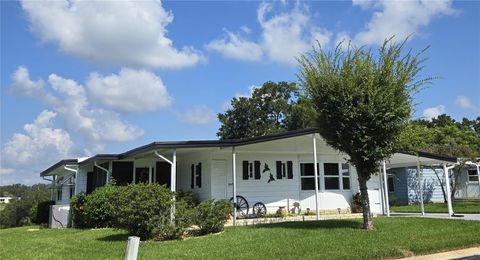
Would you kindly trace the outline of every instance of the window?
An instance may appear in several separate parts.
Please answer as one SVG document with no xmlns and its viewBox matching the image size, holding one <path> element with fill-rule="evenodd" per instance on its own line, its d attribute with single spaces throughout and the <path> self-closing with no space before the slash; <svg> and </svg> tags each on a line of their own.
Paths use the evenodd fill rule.
<svg viewBox="0 0 480 260">
<path fill-rule="evenodd" d="M 61 201 L 62 199 L 62 188 L 57 188 L 57 201 Z"/>
<path fill-rule="evenodd" d="M 314 174 L 315 176 L 314 168 L 314 164 L 312 163 L 301 163 L 300 165 L 301 189 L 304 190 L 315 190 L 315 183 Z M 317 166 L 318 168 L 318 163 Z"/>
<path fill-rule="evenodd" d="M 474 169 L 470 169 L 472 170 L 468 170 L 468 181 L 471 182 L 477 182 L 479 181 L 477 171 Z"/>
<path fill-rule="evenodd" d="M 201 188 L 202 178 L 202 164 L 200 163 L 199 162 L 196 166 L 196 186 L 199 188 Z"/>
<path fill-rule="evenodd" d="M 259 161 L 242 161 L 242 179 L 244 180 L 248 180 L 253 178 L 257 180 L 261 179 L 261 162 Z M 268 168 L 267 166 L 266 170 Z"/>
<path fill-rule="evenodd" d="M 281 162 L 283 161 L 276 161 L 276 175 L 277 179 L 287 178 L 289 179 L 293 179 L 293 162 L 291 161 Z"/>
<path fill-rule="evenodd" d="M 127 185 L 133 182 L 133 173 L 134 165 L 132 161 L 114 161 L 116 162 L 112 162 L 112 178 L 115 184 L 118 185 Z"/>
<path fill-rule="evenodd" d="M 389 193 L 395 192 L 394 178 L 396 178 L 392 175 L 389 175 L 387 178 L 387 188 Z"/>
<path fill-rule="evenodd" d="M 325 189 L 328 190 L 336 190 L 340 189 L 340 185 L 339 178 L 340 178 L 339 171 L 339 165 L 336 163 L 324 163 L 324 174 L 325 178 L 324 179 Z"/>
<path fill-rule="evenodd" d="M 342 163 L 342 167 L 341 170 L 342 174 L 343 190 L 350 190 L 350 177 L 349 164 L 347 163 Z"/>
<path fill-rule="evenodd" d="M 75 192 L 75 186 L 71 186 L 69 190 L 69 198 L 72 198 L 74 196 Z"/>
</svg>

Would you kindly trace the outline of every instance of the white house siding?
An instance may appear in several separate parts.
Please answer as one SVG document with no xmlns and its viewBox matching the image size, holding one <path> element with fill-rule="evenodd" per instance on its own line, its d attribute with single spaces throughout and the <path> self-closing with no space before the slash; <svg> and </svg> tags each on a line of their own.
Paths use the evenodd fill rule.
<svg viewBox="0 0 480 260">
<path fill-rule="evenodd" d="M 302 191 L 300 177 L 300 163 L 313 163 L 313 155 L 310 153 L 282 153 L 277 151 L 265 152 L 237 151 L 236 161 L 237 191 L 237 195 L 243 196 L 248 201 L 250 208 L 257 202 L 261 202 L 265 204 L 269 213 L 273 213 L 277 210 L 279 206 L 288 206 L 292 208 L 294 202 L 300 202 L 302 211 L 309 207 L 311 210 L 315 210 L 315 205 L 314 190 Z M 354 167 L 350 167 L 350 190 L 325 190 L 324 187 L 323 163 L 345 163 L 344 156 L 340 155 L 332 149 L 326 149 L 319 152 L 318 157 L 320 179 L 319 186 L 319 204 L 320 210 L 331 210 L 351 208 L 352 195 L 359 191 L 357 176 Z M 216 199 L 224 198 L 229 200 L 233 195 L 232 178 L 232 160 L 231 150 L 213 153 L 211 162 L 212 168 L 212 183 L 211 196 Z M 264 170 L 264 164 L 267 163 L 276 180 L 268 183 L 269 173 L 261 173 L 261 179 L 250 178 L 247 180 L 243 180 L 242 175 L 242 161 L 252 161 L 257 160 L 261 162 L 261 169 Z M 368 183 L 372 212 L 380 212 L 380 204 L 378 188 L 378 176 L 373 176 Z M 284 178 L 280 179 L 276 179 L 276 161 L 293 161 L 293 179 Z M 309 147 L 304 147 L 304 151 L 312 150 Z"/>
<path fill-rule="evenodd" d="M 455 194 L 455 198 L 462 199 L 479 199 L 480 197 L 480 189 L 479 184 L 477 181 L 471 182 L 468 181 L 467 170 L 463 169 L 458 179 L 459 185 Z"/>
<path fill-rule="evenodd" d="M 195 193 L 201 200 L 209 199 L 211 196 L 211 171 L 210 167 L 211 161 L 210 152 L 201 151 L 203 152 L 196 152 L 189 154 L 185 155 L 181 155 L 177 158 L 178 162 L 177 167 L 177 191 L 191 191 Z M 196 165 L 201 163 L 201 187 L 198 187 L 196 182 L 197 180 L 195 174 L 194 183 L 194 189 L 191 188 L 191 166 L 193 163 L 196 171 Z"/>
</svg>

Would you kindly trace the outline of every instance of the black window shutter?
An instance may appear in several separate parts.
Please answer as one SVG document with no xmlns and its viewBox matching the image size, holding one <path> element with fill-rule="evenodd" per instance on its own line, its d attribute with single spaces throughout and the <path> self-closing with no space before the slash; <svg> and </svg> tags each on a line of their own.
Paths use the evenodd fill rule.
<svg viewBox="0 0 480 260">
<path fill-rule="evenodd" d="M 191 164 L 191 183 L 190 185 L 191 189 L 194 189 L 194 185 L 195 173 L 195 168 L 194 164 Z"/>
<path fill-rule="evenodd" d="M 260 168 L 261 164 L 260 161 L 254 161 L 254 175 L 255 179 L 260 179 Z"/>
<path fill-rule="evenodd" d="M 197 187 L 201 188 L 202 182 L 201 184 L 202 180 L 202 169 L 201 165 L 203 164 L 199 163 L 198 162 L 197 169 L 197 174 L 196 172 L 197 176 L 196 183 Z"/>
<path fill-rule="evenodd" d="M 249 168 L 249 162 L 247 161 L 242 161 L 242 179 L 244 180 L 248 180 L 249 178 L 248 172 Z"/>
<path fill-rule="evenodd" d="M 292 161 L 287 161 L 287 178 L 289 179 L 293 179 L 293 165 Z"/>
<path fill-rule="evenodd" d="M 282 162 L 280 161 L 276 161 L 276 178 L 278 179 L 282 179 Z"/>
<path fill-rule="evenodd" d="M 93 177 L 94 173 L 92 172 L 88 172 L 87 175 L 87 183 L 86 194 L 90 194 L 94 189 L 94 181 Z"/>
</svg>

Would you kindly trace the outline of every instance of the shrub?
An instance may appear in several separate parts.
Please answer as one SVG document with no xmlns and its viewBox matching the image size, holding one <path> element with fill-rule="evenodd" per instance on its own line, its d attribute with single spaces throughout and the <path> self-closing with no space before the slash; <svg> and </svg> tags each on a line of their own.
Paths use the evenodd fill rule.
<svg viewBox="0 0 480 260">
<path fill-rule="evenodd" d="M 70 199 L 70 211 L 72 218 L 73 226 L 77 228 L 86 228 L 88 227 L 87 223 L 87 219 L 84 205 L 85 203 L 86 196 L 83 192 L 74 196 Z"/>
<path fill-rule="evenodd" d="M 231 204 L 226 200 L 219 200 L 215 201 L 211 199 L 201 202 L 196 209 L 196 223 L 200 229 L 200 234 L 216 233 L 224 230 L 224 226 L 227 221 L 229 215 L 231 211 Z"/>
<path fill-rule="evenodd" d="M 190 207 L 197 207 L 200 203 L 200 201 L 197 195 L 194 193 L 190 191 L 187 192 L 181 191 L 177 193 L 176 198 L 177 201 L 183 201 L 187 203 Z"/>
<path fill-rule="evenodd" d="M 171 230 L 170 215 L 173 202 L 173 192 L 164 186 L 156 184 L 135 184 L 118 187 L 118 195 L 114 213 L 114 226 L 128 231 L 130 235 L 138 236 L 143 240 L 155 237 L 161 239 L 165 237 L 169 238 L 174 234 L 178 234 L 180 231 Z"/>
<path fill-rule="evenodd" d="M 168 240 L 177 239 L 181 237 L 185 232 L 185 230 L 193 224 L 195 216 L 195 211 L 186 201 L 180 200 L 175 203 L 175 217 L 172 223 L 170 216 L 168 216 L 158 219 L 160 220 L 157 225 L 152 231 L 152 235 L 155 240 Z"/>
<path fill-rule="evenodd" d="M 86 220 L 86 226 L 90 228 L 96 228 L 111 227 L 112 225 L 114 208 L 114 204 L 118 203 L 117 199 L 118 195 L 118 187 L 111 185 L 107 185 L 97 189 L 92 193 L 85 197 L 84 208 Z"/>
<path fill-rule="evenodd" d="M 360 192 L 358 192 L 353 196 L 352 201 L 352 213 L 361 213 L 362 211 L 361 196 Z"/>
<path fill-rule="evenodd" d="M 32 209 L 34 208 L 35 210 L 32 210 L 31 214 L 33 218 L 33 222 L 37 224 L 45 224 L 49 222 L 50 206 L 55 204 L 55 202 L 50 200 L 46 201 L 45 201 L 38 203 L 37 203 L 36 207 L 32 207 Z"/>
</svg>

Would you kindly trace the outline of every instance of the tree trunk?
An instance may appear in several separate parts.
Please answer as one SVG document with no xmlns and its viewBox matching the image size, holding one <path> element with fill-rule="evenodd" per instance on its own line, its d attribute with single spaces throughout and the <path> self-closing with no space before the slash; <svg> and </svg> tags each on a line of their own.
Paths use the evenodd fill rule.
<svg viewBox="0 0 480 260">
<path fill-rule="evenodd" d="M 361 173 L 359 173 L 358 176 L 361 198 L 361 203 L 363 215 L 363 228 L 367 230 L 373 230 L 374 226 L 373 225 L 373 221 L 370 209 L 369 196 L 368 197 L 367 182 L 367 178 L 363 177 Z"/>
</svg>

